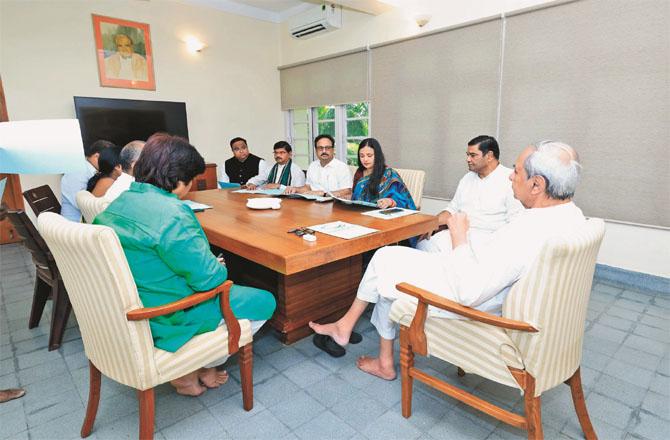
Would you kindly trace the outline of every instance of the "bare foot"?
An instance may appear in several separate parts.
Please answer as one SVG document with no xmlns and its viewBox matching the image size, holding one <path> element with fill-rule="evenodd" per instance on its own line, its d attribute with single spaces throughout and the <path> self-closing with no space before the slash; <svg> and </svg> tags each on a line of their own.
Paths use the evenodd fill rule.
<svg viewBox="0 0 670 440">
<path fill-rule="evenodd" d="M 25 393 L 25 390 L 20 388 L 14 388 L 16 389 L 12 389 L 0 390 L 0 403 L 2 403 L 18 398 L 22 397 Z"/>
<path fill-rule="evenodd" d="M 394 366 L 384 366 L 380 363 L 379 358 L 373 358 L 365 356 L 361 356 L 357 361 L 357 367 L 361 370 L 367 373 L 381 378 L 390 381 L 396 379 L 396 372 Z"/>
<path fill-rule="evenodd" d="M 198 396 L 204 393 L 208 389 L 199 383 L 197 374 L 192 373 L 174 380 L 169 383 L 175 388 L 177 393 L 180 394 L 190 396 Z"/>
<path fill-rule="evenodd" d="M 201 383 L 205 385 L 208 388 L 217 388 L 227 382 L 229 378 L 227 371 L 217 371 L 216 368 L 201 368 L 198 373 L 198 377 Z"/>
<path fill-rule="evenodd" d="M 347 331 L 342 329 L 338 326 L 338 322 L 331 323 L 327 324 L 318 324 L 311 321 L 307 325 L 318 334 L 330 336 L 338 345 L 344 347 L 348 344 L 351 333 L 351 330 Z"/>
</svg>

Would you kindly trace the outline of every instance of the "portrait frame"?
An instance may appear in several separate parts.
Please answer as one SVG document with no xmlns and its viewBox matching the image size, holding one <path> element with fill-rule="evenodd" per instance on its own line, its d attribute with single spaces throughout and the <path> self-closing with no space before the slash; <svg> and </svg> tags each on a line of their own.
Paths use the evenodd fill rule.
<svg viewBox="0 0 670 440">
<path fill-rule="evenodd" d="M 111 87 L 150 90 L 155 90 L 155 81 L 150 29 L 149 24 L 122 19 L 92 14 L 100 87 Z"/>
</svg>

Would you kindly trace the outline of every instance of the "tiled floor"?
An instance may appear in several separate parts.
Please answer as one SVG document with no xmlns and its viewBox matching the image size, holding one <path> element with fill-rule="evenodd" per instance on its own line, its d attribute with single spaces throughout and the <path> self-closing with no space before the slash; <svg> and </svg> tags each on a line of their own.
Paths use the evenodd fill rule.
<svg viewBox="0 0 670 440">
<path fill-rule="evenodd" d="M 255 339 L 255 407 L 249 414 L 242 410 L 237 366 L 230 365 L 231 382 L 196 399 L 179 396 L 167 385 L 158 388 L 156 402 L 156 438 L 174 439 L 239 438 L 281 438 L 324 439 L 339 438 L 402 439 L 425 438 L 445 439 L 462 438 L 487 439 L 525 438 L 524 432 L 505 426 L 417 383 L 415 387 L 412 418 L 404 419 L 400 413 L 400 380 L 388 382 L 362 374 L 353 366 L 357 355 L 375 352 L 377 336 L 367 321 L 360 324 L 365 340 L 339 359 L 331 358 L 314 347 L 309 337 L 291 346 L 283 346 L 268 331 Z M 636 292 L 596 282 L 589 309 L 582 368 L 588 408 L 600 439 L 670 439 L 670 295 Z M 83 419 L 88 387 L 87 363 L 77 325 L 72 318 L 61 350 L 47 352 L 49 307 L 38 329 L 26 329 L 35 272 L 29 257 L 21 246 L 0 246 L 0 389 L 19 385 L 27 389 L 26 397 L 0 405 L 0 438 L 61 439 L 77 438 Z M 137 404 L 134 391 L 103 378 L 101 402 L 92 438 L 136 438 L 138 426 Z M 560 386 L 544 394 L 542 410 L 546 438 L 582 438 L 567 386 Z M 471 375 L 459 379 L 453 366 L 430 359 L 419 361 L 435 374 L 444 374 L 447 379 L 509 408 L 520 409 L 521 397 L 518 392 Z"/>
</svg>

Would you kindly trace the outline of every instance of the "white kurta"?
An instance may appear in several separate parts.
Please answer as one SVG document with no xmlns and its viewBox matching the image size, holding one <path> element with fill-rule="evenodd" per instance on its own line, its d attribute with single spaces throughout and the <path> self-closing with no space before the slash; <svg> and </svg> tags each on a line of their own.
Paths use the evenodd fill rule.
<svg viewBox="0 0 670 440">
<path fill-rule="evenodd" d="M 129 174 L 124 172 L 120 175 L 119 175 L 112 185 L 108 189 L 104 196 L 107 199 L 111 202 L 116 199 L 119 195 L 130 188 L 130 184 L 135 181 L 135 178 Z"/>
<path fill-rule="evenodd" d="M 86 162 L 86 172 L 68 173 L 64 174 L 61 179 L 61 215 L 69 220 L 76 222 L 81 222 L 81 213 L 76 202 L 76 195 L 79 191 L 86 190 L 87 184 L 89 180 L 97 171 L 87 159 Z"/>
<path fill-rule="evenodd" d="M 348 165 L 337 159 L 333 158 L 325 167 L 321 166 L 320 161 L 315 161 L 310 164 L 307 170 L 306 184 L 310 186 L 311 190 L 316 191 L 335 191 L 349 188 L 352 189 L 353 179 Z"/>
<path fill-rule="evenodd" d="M 259 164 L 259 174 L 249 179 L 248 183 L 258 186 L 268 183 L 279 183 L 285 165 L 279 165 L 274 181 L 275 182 L 269 182 L 268 179 L 273 166 L 268 164 L 269 165 L 261 169 Z M 290 186 L 305 186 L 305 175 L 298 165 L 291 161 L 291 179 Z"/>
<path fill-rule="evenodd" d="M 383 338 L 391 339 L 395 338 L 395 325 L 388 319 L 391 302 L 401 296 L 410 298 L 394 288 L 397 283 L 407 282 L 464 305 L 500 316 L 503 302 L 512 285 L 528 271 L 547 240 L 552 236 L 567 235 L 586 222 L 580 209 L 570 202 L 552 207 L 528 209 L 521 213 L 508 224 L 494 233 L 488 244 L 477 249 L 468 244 L 459 246 L 451 252 L 429 253 L 409 248 L 397 246 L 384 247 L 374 254 L 359 286 L 357 297 L 367 302 L 377 303 L 371 320 Z M 430 315 L 456 318 L 455 314 L 430 307 Z"/>
<path fill-rule="evenodd" d="M 470 223 L 469 238 L 472 244 L 476 248 L 485 244 L 491 238 L 491 234 L 510 222 L 512 218 L 524 209 L 520 202 L 514 198 L 510 180 L 509 179 L 512 169 L 499 165 L 487 176 L 481 179 L 476 172 L 468 172 L 460 181 L 456 190 L 454 197 L 443 211 L 448 211 L 453 214 L 460 211 L 467 213 Z M 433 236 L 428 240 L 423 240 L 418 243 L 417 248 L 424 251 L 433 252 L 451 251 L 451 239 L 448 231 L 441 231 Z"/>
</svg>

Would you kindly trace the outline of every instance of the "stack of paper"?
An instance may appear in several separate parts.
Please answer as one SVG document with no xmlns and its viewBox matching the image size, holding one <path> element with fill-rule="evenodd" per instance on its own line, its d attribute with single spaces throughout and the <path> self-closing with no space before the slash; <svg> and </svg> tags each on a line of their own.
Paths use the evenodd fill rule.
<svg viewBox="0 0 670 440">
<path fill-rule="evenodd" d="M 370 234 L 379 231 L 376 229 L 370 228 L 341 221 L 327 223 L 318 225 L 310 226 L 309 229 L 329 235 L 345 239 L 350 239 Z"/>
<path fill-rule="evenodd" d="M 206 209 L 210 209 L 213 207 L 212 206 L 200 203 L 190 200 L 183 200 L 183 202 L 187 205 L 195 212 L 200 212 L 205 210 Z"/>
<path fill-rule="evenodd" d="M 231 192 L 246 194 L 261 194 L 265 195 L 274 196 L 280 195 L 284 193 L 286 186 L 281 186 L 280 188 L 272 189 L 257 189 L 253 190 L 243 189 L 233 191 Z"/>
</svg>

